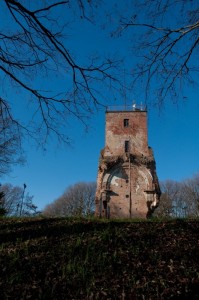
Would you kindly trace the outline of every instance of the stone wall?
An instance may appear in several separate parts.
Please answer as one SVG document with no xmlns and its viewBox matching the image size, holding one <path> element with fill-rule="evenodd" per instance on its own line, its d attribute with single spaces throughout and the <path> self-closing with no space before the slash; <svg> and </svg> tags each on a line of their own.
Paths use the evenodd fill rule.
<svg viewBox="0 0 199 300">
<path fill-rule="evenodd" d="M 105 147 L 101 152 L 99 163 L 96 196 L 96 216 L 115 218 L 150 217 L 152 213 L 159 203 L 160 191 L 156 170 L 155 162 L 152 150 L 148 145 L 147 128 L 147 115 L 146 111 L 115 111 L 106 113 L 106 138 Z"/>
<path fill-rule="evenodd" d="M 147 125 L 147 118 L 146 111 L 137 111 L 119 112 L 106 112 L 106 134 L 105 147 L 105 151 L 104 155 L 107 156 L 118 155 L 123 155 L 124 151 L 124 145 L 125 141 L 129 141 L 129 149 L 130 153 L 148 155 L 148 148 Z M 128 126 L 124 126 L 124 120 L 128 120 Z"/>
</svg>

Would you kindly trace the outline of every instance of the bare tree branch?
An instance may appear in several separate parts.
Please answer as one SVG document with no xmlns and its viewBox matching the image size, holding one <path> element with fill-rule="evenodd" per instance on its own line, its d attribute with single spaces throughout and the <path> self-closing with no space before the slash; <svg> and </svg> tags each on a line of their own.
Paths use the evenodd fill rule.
<svg viewBox="0 0 199 300">
<path fill-rule="evenodd" d="M 140 80 L 145 87 L 146 93 L 146 99 L 157 97 L 158 103 L 162 103 L 170 97 L 174 102 L 180 95 L 184 96 L 183 92 L 183 83 L 194 83 L 194 73 L 199 71 L 197 62 L 198 58 L 199 34 L 199 7 L 197 3 L 183 0 L 161 0 L 141 0 L 135 6 L 135 13 L 129 21 L 122 20 L 120 31 L 124 33 L 127 30 L 135 30 L 134 42 L 136 43 L 134 49 L 138 55 L 137 63 L 134 68 L 133 75 L 134 79 L 133 83 L 135 87 L 140 85 Z M 176 18 L 171 17 L 174 12 L 176 13 Z"/>
<path fill-rule="evenodd" d="M 96 61 L 93 60 L 84 64 L 80 63 L 71 53 L 71 49 L 68 49 L 64 40 L 65 21 L 59 22 L 57 12 L 60 8 L 67 13 L 70 11 L 72 5 L 71 1 L 59 1 L 53 0 L 46 4 L 42 2 L 38 4 L 28 1 L 4 0 L 5 8 L 12 26 L 10 29 L 0 34 L 0 75 L 4 80 L 7 85 L 13 85 L 22 92 L 25 96 L 29 95 L 33 107 L 30 112 L 30 124 L 35 126 L 34 130 L 28 127 L 28 123 L 24 124 L 23 120 L 19 120 L 13 115 L 11 106 L 9 106 L 9 114 L 11 119 L 21 125 L 22 129 L 26 128 L 33 135 L 39 131 L 43 136 L 45 141 L 50 133 L 55 134 L 60 140 L 69 141 L 67 134 L 63 134 L 63 129 L 66 122 L 72 117 L 77 119 L 86 125 L 86 120 L 90 115 L 99 105 L 103 104 L 104 99 L 101 92 L 103 87 L 117 87 L 119 83 L 115 78 L 114 74 L 119 62 L 100 58 Z M 45 78 L 41 82 L 45 88 L 41 88 L 38 82 L 37 77 L 45 74 L 49 76 L 58 78 L 60 73 L 65 74 L 68 79 L 62 89 L 58 86 L 51 90 L 49 88 L 51 81 L 48 85 Z M 88 7 L 93 8 L 93 3 L 81 0 L 74 4 L 79 7 L 81 13 L 80 17 L 88 19 Z M 1 95 L 5 102 L 9 102 L 5 95 Z"/>
<path fill-rule="evenodd" d="M 45 207 L 43 213 L 48 216 L 57 216 L 61 217 L 66 216 L 87 217 L 93 215 L 94 211 L 95 201 L 96 182 L 81 182 L 68 187 L 64 193 L 59 198 L 55 200 L 50 204 Z"/>
</svg>

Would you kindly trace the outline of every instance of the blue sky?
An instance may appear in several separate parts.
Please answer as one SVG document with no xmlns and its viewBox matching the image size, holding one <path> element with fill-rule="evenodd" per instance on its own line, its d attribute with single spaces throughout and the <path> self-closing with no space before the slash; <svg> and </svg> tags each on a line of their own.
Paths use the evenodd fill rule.
<svg viewBox="0 0 199 300">
<path fill-rule="evenodd" d="M 12 173 L 1 178 L 1 184 L 9 183 L 23 187 L 23 184 L 26 183 L 29 194 L 34 196 L 34 202 L 40 210 L 60 196 L 68 186 L 81 181 L 87 182 L 96 180 L 97 174 L 98 162 L 100 151 L 104 147 L 105 137 L 105 110 L 101 108 L 94 114 L 89 122 L 89 129 L 86 133 L 81 124 L 75 120 L 71 120 L 69 124 L 66 124 L 66 129 L 70 132 L 73 142 L 71 146 L 57 145 L 56 141 L 52 140 L 46 147 L 46 151 L 43 151 L 31 142 L 26 140 L 24 147 L 26 153 L 27 163 L 23 166 L 14 167 Z M 199 112 L 198 89 L 187 89 L 186 93 L 187 97 L 186 101 L 177 103 L 178 105 L 168 102 L 161 111 L 154 107 L 148 107 L 148 144 L 153 148 L 156 161 L 157 173 L 160 181 L 168 179 L 179 181 L 190 177 L 199 172 L 199 123 L 198 110 Z M 67 43 L 71 48 L 79 59 L 84 61 L 85 57 L 94 51 L 101 55 L 106 55 L 112 53 L 114 49 L 118 56 L 125 57 L 124 62 L 124 66 L 135 59 L 132 53 L 130 53 L 129 42 L 131 35 L 124 35 L 120 40 L 116 39 L 111 39 L 107 32 L 89 24 L 81 20 L 79 25 L 71 24 L 71 31 Z M 143 101 L 144 95 L 135 96 L 137 91 L 128 91 L 125 96 L 128 104 L 132 104 L 134 100 L 139 104 Z M 117 95 L 116 102 L 112 101 L 116 97 L 109 93 L 107 96 L 107 104 L 116 104 L 120 105 L 124 104 L 124 97 Z M 49 78 L 49 85 L 53 86 L 64 83 L 56 82 L 56 78 Z M 23 118 L 25 111 L 19 106 L 16 107 Z M 65 73 L 59 74 L 65 78 Z M 20 102 L 20 95 L 16 96 Z"/>
<path fill-rule="evenodd" d="M 59 197 L 69 185 L 82 181 L 95 181 L 97 176 L 98 162 L 100 151 L 104 146 L 105 136 L 105 111 L 100 111 L 91 123 L 92 126 L 88 133 L 83 132 L 81 127 L 75 126 L 73 133 L 74 137 L 74 145 L 70 147 L 57 147 L 52 145 L 45 153 L 31 146 L 26 145 L 27 155 L 27 163 L 24 167 L 19 166 L 14 169 L 10 176 L 3 178 L 2 182 L 9 182 L 15 185 L 23 186 L 23 182 L 27 184 L 27 191 L 34 196 L 34 202 L 41 210 L 47 204 Z M 186 103 L 182 104 L 177 107 L 171 104 L 162 112 L 151 108 L 148 112 L 148 135 L 149 145 L 153 148 L 156 161 L 157 173 L 160 181 L 170 179 L 179 181 L 190 177 L 199 172 L 199 161 L 198 157 L 199 149 L 199 117 L 198 119 L 199 104 L 197 100 L 197 95 L 192 94 Z"/>
</svg>

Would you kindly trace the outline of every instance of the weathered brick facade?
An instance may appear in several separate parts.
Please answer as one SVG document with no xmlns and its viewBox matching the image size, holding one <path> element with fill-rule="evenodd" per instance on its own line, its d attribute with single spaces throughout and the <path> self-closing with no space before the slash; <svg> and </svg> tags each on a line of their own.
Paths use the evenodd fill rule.
<svg viewBox="0 0 199 300">
<path fill-rule="evenodd" d="M 146 110 L 138 109 L 134 109 L 128 110 L 126 109 L 118 111 L 107 110 L 106 115 L 106 138 L 105 147 L 101 152 L 98 171 L 96 198 L 96 216 L 115 218 L 127 218 L 140 217 L 144 218 L 149 217 L 158 205 L 161 192 L 160 191 L 156 170 L 155 162 L 152 150 L 148 145 L 147 126 L 147 114 Z"/>
</svg>

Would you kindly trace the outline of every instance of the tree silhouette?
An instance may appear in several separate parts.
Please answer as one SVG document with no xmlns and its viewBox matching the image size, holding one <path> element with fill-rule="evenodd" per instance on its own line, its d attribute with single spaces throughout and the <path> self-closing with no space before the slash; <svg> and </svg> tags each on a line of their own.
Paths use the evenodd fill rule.
<svg viewBox="0 0 199 300">
<path fill-rule="evenodd" d="M 10 172 L 13 166 L 17 164 L 21 164 L 24 162 L 23 153 L 21 146 L 21 133 L 19 128 L 16 124 L 16 123 L 12 121 L 10 117 L 7 113 L 7 111 L 1 107 L 0 114 L 0 176 Z"/>
<path fill-rule="evenodd" d="M 102 97 L 101 91 L 106 85 L 110 88 L 116 81 L 112 72 L 117 63 L 109 59 L 95 58 L 93 57 L 84 63 L 78 61 L 74 56 L 69 46 L 67 46 L 67 40 L 66 36 L 69 25 L 67 21 L 68 14 L 72 11 L 78 11 L 79 15 L 75 14 L 75 18 L 84 18 L 89 21 L 89 16 L 97 4 L 92 1 L 59 1 L 53 0 L 36 2 L 34 1 L 29 1 L 3 0 L 0 5 L 0 9 L 6 16 L 0 35 L 0 77 L 6 91 L 2 92 L 0 100 L 1 113 L 6 113 L 12 121 L 21 129 L 32 137 L 38 138 L 40 143 L 45 143 L 50 133 L 54 134 L 61 140 L 69 143 L 69 137 L 66 131 L 66 123 L 71 116 L 86 124 L 87 118 L 99 104 Z M 20 105 L 23 109 L 28 107 L 28 112 L 25 123 L 23 119 L 15 117 L 11 103 L 16 101 L 15 93 L 7 95 L 8 89 L 15 90 L 23 97 Z M 62 88 L 57 84 L 53 86 L 54 78 L 60 79 L 60 74 L 67 78 L 62 83 Z M 97 82 L 99 88 L 95 87 Z M 49 79 L 46 80 L 47 75 Z"/>
<path fill-rule="evenodd" d="M 25 185 L 23 188 L 19 186 L 14 186 L 10 184 L 2 184 L 0 188 L 0 197 L 3 196 L 0 199 L 0 207 L 5 211 L 5 215 L 10 216 L 28 216 L 37 214 L 37 207 L 33 202 L 33 196 L 30 196 L 29 193 L 25 193 Z"/>
<path fill-rule="evenodd" d="M 137 58 L 136 63 L 132 72 L 134 88 L 145 88 L 147 101 L 151 97 L 153 102 L 157 102 L 161 106 L 169 97 L 174 103 L 181 99 L 186 99 L 188 95 L 186 95 L 184 88 L 195 84 L 198 80 L 197 74 L 199 70 L 198 59 L 199 33 L 199 10 L 197 1 L 175 0 L 141 0 L 136 2 L 133 8 L 133 14 L 128 18 L 124 16 L 121 19 L 121 25 L 117 32 L 121 34 L 129 29 L 133 35 L 133 55 L 137 54 Z"/>
<path fill-rule="evenodd" d="M 69 186 L 63 194 L 59 198 L 55 200 L 50 204 L 45 207 L 44 212 L 43 210 L 44 215 L 51 216 L 71 216 L 82 217 L 89 216 L 94 214 L 95 201 L 96 183 L 94 182 L 80 182 L 73 185 L 74 186 Z"/>
<path fill-rule="evenodd" d="M 6 209 L 4 208 L 4 204 L 5 198 L 4 200 L 5 195 L 4 192 L 0 192 L 0 217 L 5 215 L 6 213 Z"/>
</svg>

